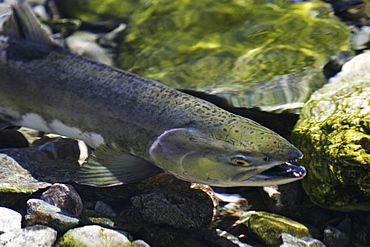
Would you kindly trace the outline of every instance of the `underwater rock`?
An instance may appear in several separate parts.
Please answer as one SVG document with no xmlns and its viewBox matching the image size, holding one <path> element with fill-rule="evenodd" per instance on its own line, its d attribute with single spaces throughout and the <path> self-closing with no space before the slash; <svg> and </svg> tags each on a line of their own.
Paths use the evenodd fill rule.
<svg viewBox="0 0 370 247">
<path fill-rule="evenodd" d="M 312 201 L 320 206 L 334 210 L 348 211 L 361 210 L 370 211 L 370 104 L 369 100 L 370 94 L 370 75 L 369 71 L 370 53 L 366 52 L 355 57 L 343 65 L 342 71 L 330 79 L 328 84 L 314 93 L 303 109 L 298 122 L 293 132 L 292 139 L 293 143 L 301 150 L 304 155 L 303 159 L 298 164 L 305 166 L 307 170 L 307 175 L 302 181 L 303 187 Z"/>
<path fill-rule="evenodd" d="M 36 180 L 49 183 L 70 183 L 76 180 L 77 171 L 80 167 L 79 163 L 81 156 L 78 141 L 70 138 L 60 138 L 62 137 L 52 138 L 46 136 L 35 141 L 31 147 L 27 148 L 13 148 L 1 149 L 0 152 L 9 156 L 16 160 L 19 164 L 20 169 L 22 169 Z"/>
<path fill-rule="evenodd" d="M 296 246 L 303 247 L 325 247 L 324 243 L 316 239 L 308 237 L 298 238 L 294 237 L 291 235 L 286 233 L 282 233 L 281 236 L 281 245 L 280 243 L 279 247 L 292 247 Z"/>
<path fill-rule="evenodd" d="M 179 231 L 174 228 L 164 226 L 148 225 L 139 231 L 138 236 L 146 242 L 151 246 L 182 246 L 201 247 L 202 245 L 195 239 L 191 235 L 193 234 L 183 231 L 185 230 Z"/>
<path fill-rule="evenodd" d="M 0 207 L 0 246 L 9 247 L 21 246 L 34 247 L 41 246 L 48 247 L 52 247 L 56 239 L 57 234 L 55 230 L 49 227 L 45 226 L 37 225 L 28 227 L 21 229 L 21 222 L 22 218 L 21 214 L 15 211 L 8 208 Z"/>
<path fill-rule="evenodd" d="M 136 7 L 128 23 L 126 36 L 122 44 L 122 50 L 119 67 L 137 74 L 157 80 L 169 86 L 182 90 L 198 91 L 224 98 L 234 107 L 251 107 L 247 99 L 253 94 L 251 87 L 267 83 L 258 91 L 259 95 L 253 99 L 253 106 L 265 105 L 267 109 L 271 106 L 280 109 L 287 107 L 295 109 L 295 102 L 301 103 L 307 100 L 306 90 L 296 90 L 303 85 L 309 91 L 317 83 L 322 85 L 325 81 L 324 75 L 315 73 L 315 69 L 321 68 L 327 58 L 341 50 L 349 50 L 349 30 L 344 24 L 329 15 L 329 7 L 320 1 L 294 3 L 287 1 L 263 1 L 211 0 L 203 1 L 161 0 L 159 1 L 144 1 Z M 283 76 L 285 83 L 279 83 L 280 79 L 273 76 Z"/>
<path fill-rule="evenodd" d="M 349 60 L 353 58 L 353 56 L 351 52 L 349 51 L 340 51 L 334 55 L 330 56 L 329 61 L 323 68 L 323 72 L 326 78 L 328 79 L 338 73 L 341 69 L 344 63 L 348 62 Z"/>
<path fill-rule="evenodd" d="M 245 223 L 249 230 L 250 234 L 254 236 L 262 242 L 268 246 L 276 246 L 282 233 L 287 233 L 297 238 L 311 237 L 308 228 L 302 224 L 282 216 L 266 212 L 255 212 L 251 214 L 249 220 Z"/>
<path fill-rule="evenodd" d="M 144 241 L 142 240 L 136 240 L 132 242 L 131 243 L 130 247 L 149 247 L 151 246 Z"/>
<path fill-rule="evenodd" d="M 16 130 L 10 129 L 0 129 L 0 149 L 5 148 L 19 148 L 28 147 L 29 145 L 28 141 L 27 140 L 21 133 Z"/>
<path fill-rule="evenodd" d="M 193 228 L 210 227 L 215 209 L 217 203 L 213 191 L 209 186 L 200 184 L 192 183 L 180 180 L 169 174 L 160 174 L 139 182 L 106 188 L 100 188 L 85 186 L 79 188 L 79 193 L 84 196 L 84 200 L 99 201 L 113 201 L 117 200 L 115 210 L 124 219 L 129 222 L 145 225 L 150 223 L 155 224 L 167 224 L 183 228 Z"/>
<path fill-rule="evenodd" d="M 30 226 L 22 229 L 12 236 L 12 238 L 7 240 L 6 243 L 2 243 L 1 240 L 2 235 L 0 235 L 0 245 L 6 247 L 24 246 L 31 247 L 37 247 L 41 246 L 46 247 L 53 247 L 57 237 L 57 232 L 52 228 L 47 226 L 41 225 L 33 225 L 35 226 Z"/>
<path fill-rule="evenodd" d="M 68 48 L 71 52 L 88 58 L 108 65 L 113 67 L 114 62 L 112 56 L 109 55 L 107 50 L 96 43 L 99 37 L 98 35 L 90 32 L 84 31 L 78 31 L 66 38 L 66 43 Z"/>
<path fill-rule="evenodd" d="M 323 240 L 327 247 L 346 247 L 351 245 L 350 237 L 348 234 L 344 233 L 337 229 L 333 227 L 329 227 L 325 229 L 324 228 Z"/>
<path fill-rule="evenodd" d="M 153 224 L 165 224 L 179 228 L 198 228 L 204 225 L 204 219 L 207 215 L 207 211 L 198 210 L 194 210 L 194 208 L 201 208 L 203 205 L 187 198 L 172 194 L 156 193 L 150 193 L 148 194 L 138 195 L 131 198 L 131 201 L 140 214 L 146 222 Z"/>
<path fill-rule="evenodd" d="M 42 193 L 41 198 L 42 199 L 50 204 L 55 206 L 61 209 L 65 213 L 69 214 L 73 216 L 78 216 L 82 213 L 83 206 L 81 198 L 77 192 L 72 185 L 69 185 L 56 183 L 49 187 L 46 191 Z"/>
<path fill-rule="evenodd" d="M 68 230 L 78 225 L 80 221 L 78 218 L 70 217 L 72 216 L 64 215 L 61 211 L 61 209 L 46 202 L 42 200 L 38 199 L 31 199 L 27 201 L 27 214 L 25 217 L 28 226 L 39 224 L 47 225 L 55 229 L 59 232 L 63 232 Z"/>
<path fill-rule="evenodd" d="M 11 209 L 3 207 L 0 207 L 0 216 L 1 214 L 0 221 L 0 242 L 2 241 L 2 237 L 1 239 L 2 234 L 13 231 L 19 231 L 21 228 L 21 223 L 22 217 L 20 213 Z"/>
<path fill-rule="evenodd" d="M 10 206 L 18 200 L 18 199 L 26 197 L 39 190 L 47 187 L 52 184 L 41 182 L 37 180 L 25 169 L 12 158 L 5 154 L 0 154 L 0 205 L 5 206 Z"/>
<path fill-rule="evenodd" d="M 126 236 L 118 231 L 113 230 L 99 226 L 95 225 L 89 225 L 91 226 L 86 226 L 72 229 L 66 232 L 58 241 L 55 246 L 56 247 L 84 246 L 89 247 L 111 246 L 120 247 L 129 247 L 131 243 Z"/>
</svg>

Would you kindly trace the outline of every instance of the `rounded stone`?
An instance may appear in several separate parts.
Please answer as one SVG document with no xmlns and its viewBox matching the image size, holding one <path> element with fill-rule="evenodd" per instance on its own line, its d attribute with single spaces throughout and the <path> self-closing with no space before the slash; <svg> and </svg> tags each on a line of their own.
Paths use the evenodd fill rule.
<svg viewBox="0 0 370 247">
<path fill-rule="evenodd" d="M 251 235 L 255 236 L 262 242 L 268 246 L 274 246 L 278 243 L 282 233 L 287 233 L 297 238 L 311 237 L 308 228 L 302 224 L 282 216 L 266 212 L 256 212 L 251 215 L 249 220 L 245 223 L 247 226 Z"/>
<path fill-rule="evenodd" d="M 303 159 L 299 163 L 307 168 L 307 175 L 302 181 L 303 186 L 312 201 L 320 206 L 334 210 L 348 211 L 361 210 L 370 210 L 370 104 L 370 73 L 369 69 L 370 53 L 365 53 L 355 57 L 343 65 L 342 71 L 330 79 L 328 84 L 314 93 L 303 109 L 298 122 L 293 131 L 292 140 L 296 147 L 300 149 L 304 155 Z"/>
<path fill-rule="evenodd" d="M 76 228 L 70 230 L 62 236 L 55 246 L 58 247 L 68 247 L 72 246 L 91 247 L 110 246 L 123 247 L 127 247 L 131 245 L 131 244 L 127 237 L 119 232 L 114 230 L 95 225 L 87 226 Z"/>
</svg>

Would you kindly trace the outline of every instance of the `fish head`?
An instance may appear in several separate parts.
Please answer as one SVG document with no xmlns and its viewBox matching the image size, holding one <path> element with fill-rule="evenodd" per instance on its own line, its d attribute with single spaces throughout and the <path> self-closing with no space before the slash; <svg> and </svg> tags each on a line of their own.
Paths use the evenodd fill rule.
<svg viewBox="0 0 370 247">
<path fill-rule="evenodd" d="M 289 162 L 302 158 L 302 153 L 285 139 L 274 132 L 252 121 L 252 126 L 249 122 L 248 128 L 240 127 L 240 123 L 209 131 L 200 130 L 195 128 L 180 128 L 167 130 L 152 143 L 149 149 L 150 159 L 158 166 L 181 179 L 192 182 L 204 183 L 209 185 L 222 187 L 245 186 L 264 186 L 284 184 L 303 178 L 306 173 L 304 167 L 295 166 Z"/>
</svg>

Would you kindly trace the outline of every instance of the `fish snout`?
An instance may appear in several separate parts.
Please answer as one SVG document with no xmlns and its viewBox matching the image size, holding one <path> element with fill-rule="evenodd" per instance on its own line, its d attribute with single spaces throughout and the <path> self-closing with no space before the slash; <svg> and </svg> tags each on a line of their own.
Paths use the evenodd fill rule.
<svg viewBox="0 0 370 247">
<path fill-rule="evenodd" d="M 287 162 L 294 162 L 303 157 L 303 155 L 301 151 L 297 148 L 294 146 L 290 144 L 289 146 L 285 146 L 284 148 L 274 150 L 274 151 L 268 154 L 267 155 L 271 161 L 277 161 L 282 163 Z"/>
</svg>

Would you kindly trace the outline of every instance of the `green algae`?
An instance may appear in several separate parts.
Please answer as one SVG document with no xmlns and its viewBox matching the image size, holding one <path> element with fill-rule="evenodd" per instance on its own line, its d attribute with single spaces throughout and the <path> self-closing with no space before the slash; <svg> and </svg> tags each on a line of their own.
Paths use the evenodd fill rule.
<svg viewBox="0 0 370 247">
<path fill-rule="evenodd" d="M 59 9 L 64 16 L 71 18 L 76 18 L 86 22 L 92 22 L 103 21 L 107 19 L 121 19 L 127 17 L 133 10 L 137 6 L 138 2 L 137 0 L 127 0 L 123 1 L 115 0 L 107 0 L 103 1 L 97 0 L 88 0 L 90 1 L 82 0 L 57 0 L 56 3 Z"/>
<path fill-rule="evenodd" d="M 308 228 L 302 224 L 282 216 L 266 212 L 255 212 L 246 223 L 250 233 L 255 236 L 268 246 L 277 246 L 280 237 L 282 233 L 287 233 L 293 236 L 298 238 L 307 237 L 311 237 Z"/>
<path fill-rule="evenodd" d="M 127 36 L 122 44 L 122 51 L 119 62 L 120 67 L 146 77 L 158 80 L 167 85 L 180 89 L 190 89 L 215 94 L 227 98 L 243 98 L 245 89 L 262 81 L 271 80 L 274 76 L 279 75 L 304 72 L 308 69 L 319 67 L 323 65 L 327 57 L 339 51 L 348 49 L 349 32 L 345 26 L 337 20 L 329 16 L 329 10 L 324 3 L 316 2 L 292 3 L 288 1 L 258 1 L 246 0 L 212 1 L 180 0 L 174 1 L 161 0 L 157 1 L 147 1 L 139 6 L 133 13 L 128 24 Z M 224 90 L 235 92 L 232 96 L 223 94 Z M 235 106 L 245 106 L 241 103 Z"/>
</svg>

